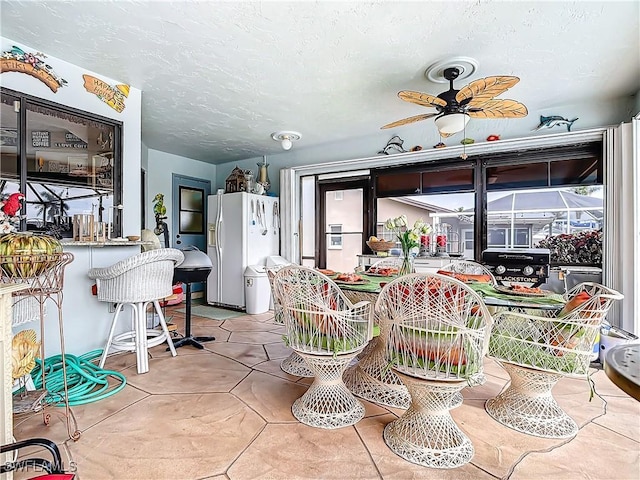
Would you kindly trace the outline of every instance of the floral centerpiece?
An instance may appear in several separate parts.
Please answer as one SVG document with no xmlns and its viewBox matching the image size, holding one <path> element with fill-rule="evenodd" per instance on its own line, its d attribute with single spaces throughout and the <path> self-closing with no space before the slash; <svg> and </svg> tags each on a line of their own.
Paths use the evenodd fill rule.
<svg viewBox="0 0 640 480">
<path fill-rule="evenodd" d="M 399 273 L 401 275 L 413 272 L 413 257 L 410 250 L 420 247 L 420 236 L 431 232 L 431 226 L 420 219 L 416 220 L 413 227 L 409 228 L 406 215 L 402 215 L 395 218 L 386 219 L 385 228 L 391 231 L 395 234 L 401 245 L 403 260 Z"/>
</svg>

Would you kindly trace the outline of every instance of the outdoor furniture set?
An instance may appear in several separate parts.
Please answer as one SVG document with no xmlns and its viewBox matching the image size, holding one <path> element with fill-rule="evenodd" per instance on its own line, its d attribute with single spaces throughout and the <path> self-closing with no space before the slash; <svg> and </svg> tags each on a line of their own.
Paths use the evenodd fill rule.
<svg viewBox="0 0 640 480">
<path fill-rule="evenodd" d="M 551 438 L 565 438 L 577 433 L 577 425 L 556 403 L 550 390 L 562 376 L 586 377 L 597 332 L 614 300 L 623 298 L 620 294 L 599 284 L 581 284 L 568 292 L 558 308 L 548 309 L 514 307 L 489 309 L 483 297 L 494 286 L 492 274 L 475 262 L 457 262 L 455 266 L 433 274 L 409 274 L 392 279 L 378 292 L 362 297 L 342 289 L 328 277 L 314 269 L 290 265 L 271 275 L 274 298 L 285 325 L 288 345 L 304 360 L 315 377 L 312 386 L 292 407 L 293 415 L 303 423 L 320 428 L 337 428 L 355 424 L 364 416 L 364 407 L 353 395 L 384 405 L 407 398 L 406 412 L 385 427 L 383 437 L 389 448 L 407 461 L 434 468 L 453 468 L 469 463 L 474 453 L 472 442 L 456 424 L 449 411 L 462 403 L 462 388 L 484 383 L 483 360 L 486 355 L 498 362 L 509 373 L 511 381 L 496 398 L 488 400 L 485 407 L 491 417 L 508 427 L 527 434 Z M 380 335 L 372 341 L 374 319 L 380 325 Z M 359 363 L 344 371 L 358 354 Z M 487 282 L 479 294 L 474 284 Z"/>
</svg>

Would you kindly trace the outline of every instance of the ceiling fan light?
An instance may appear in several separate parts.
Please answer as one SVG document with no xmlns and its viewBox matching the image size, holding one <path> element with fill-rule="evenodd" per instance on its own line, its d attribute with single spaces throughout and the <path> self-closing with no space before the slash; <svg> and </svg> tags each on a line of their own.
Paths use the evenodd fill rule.
<svg viewBox="0 0 640 480">
<path fill-rule="evenodd" d="M 452 113 L 450 114 L 446 114 L 436 117 L 434 121 L 440 133 L 449 135 L 457 133 L 463 131 L 470 118 L 469 115 L 462 113 Z"/>
<path fill-rule="evenodd" d="M 281 145 L 284 150 L 290 150 L 292 146 L 292 141 L 287 137 L 286 137 L 282 140 Z"/>
</svg>

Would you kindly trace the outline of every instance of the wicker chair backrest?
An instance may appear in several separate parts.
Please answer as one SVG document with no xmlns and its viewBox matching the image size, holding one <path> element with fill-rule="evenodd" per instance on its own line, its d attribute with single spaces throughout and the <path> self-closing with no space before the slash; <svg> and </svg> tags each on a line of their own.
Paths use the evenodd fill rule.
<svg viewBox="0 0 640 480">
<path fill-rule="evenodd" d="M 371 340 L 373 331 L 371 303 L 366 301 L 353 305 L 334 282 L 330 278 L 315 270 L 306 267 L 290 265 L 281 268 L 273 277 L 273 288 L 275 299 L 281 306 L 289 346 L 295 350 L 316 355 L 336 355 L 360 350 Z"/>
<path fill-rule="evenodd" d="M 377 269 L 384 269 L 388 268 L 395 269 L 399 269 L 402 263 L 402 257 L 391 256 L 393 257 L 387 257 L 377 261 L 371 264 L 368 269 L 370 271 L 374 271 Z"/>
<path fill-rule="evenodd" d="M 88 273 L 89 278 L 96 279 L 98 300 L 107 302 L 120 303 L 132 303 L 152 301 L 170 296 L 173 292 L 172 281 L 174 273 L 174 268 L 184 260 L 184 255 L 180 250 L 169 248 L 162 248 L 141 253 L 123 260 L 111 266 L 103 268 L 92 268 Z"/>
<path fill-rule="evenodd" d="M 502 311 L 495 316 L 488 356 L 507 362 L 534 369 L 567 375 L 587 375 L 596 337 L 601 325 L 614 301 L 624 298 L 618 292 L 597 283 L 586 282 L 577 285 L 566 294 L 567 304 L 563 310 L 542 315 L 539 310 L 519 311 Z"/>
<path fill-rule="evenodd" d="M 482 378 L 483 358 L 487 350 L 492 318 L 480 296 L 463 283 L 451 277 L 437 274 L 411 274 L 397 278 L 384 287 L 376 303 L 376 311 L 381 322 L 385 323 L 385 331 L 389 332 L 386 342 L 387 357 L 393 367 L 401 373 L 423 379 L 459 381 L 466 378 L 471 384 Z"/>
<path fill-rule="evenodd" d="M 492 273 L 485 265 L 469 260 L 462 260 L 450 263 L 442 267 L 440 270 L 445 271 L 466 275 L 488 275 L 493 285 L 495 285 L 496 281 Z"/>
</svg>

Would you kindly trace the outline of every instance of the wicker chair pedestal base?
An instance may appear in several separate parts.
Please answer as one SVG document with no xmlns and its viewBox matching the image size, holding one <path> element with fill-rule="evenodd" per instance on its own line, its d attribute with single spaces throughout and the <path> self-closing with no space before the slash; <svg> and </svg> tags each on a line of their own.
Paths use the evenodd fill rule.
<svg viewBox="0 0 640 480">
<path fill-rule="evenodd" d="M 292 409 L 292 413 L 300 422 L 310 426 L 328 429 L 333 429 L 353 425 L 363 418 L 365 413 L 365 408 L 354 396 L 345 385 L 342 379 L 343 372 L 352 359 L 356 356 L 358 352 L 351 354 L 342 354 L 338 356 L 319 356 L 302 353 L 298 354 L 304 358 L 314 375 L 314 381 L 305 394 L 294 402 Z"/>
<path fill-rule="evenodd" d="M 408 410 L 399 418 L 388 424 L 384 429 L 383 438 L 388 447 L 399 456 L 413 463 L 433 468 L 456 468 L 469 462 L 475 453 L 471 441 L 454 422 L 449 412 L 455 397 L 468 384 L 464 381 L 450 382 L 440 382 L 418 379 L 398 373 L 398 375 L 406 385 L 411 396 L 411 404 Z"/>
<path fill-rule="evenodd" d="M 300 377 L 312 378 L 315 374 L 310 370 L 305 361 L 298 353 L 294 351 L 286 358 L 282 360 L 280 366 L 281 370 L 288 374 Z"/>
<path fill-rule="evenodd" d="M 405 409 L 409 407 L 411 400 L 407 389 L 396 374 L 389 366 L 385 356 L 385 349 L 384 342 L 380 341 L 380 337 L 374 337 L 369 343 L 363 352 L 359 355 L 360 359 L 358 363 L 348 368 L 343 375 L 344 382 L 350 391 L 355 395 L 375 403 L 391 407 Z"/>
<path fill-rule="evenodd" d="M 577 424 L 560 407 L 552 395 L 552 388 L 564 375 L 531 369 L 508 363 L 501 363 L 511 378 L 510 385 L 495 398 L 487 400 L 485 408 L 488 414 L 501 424 L 523 433 L 546 438 L 566 438 L 574 436 L 578 430 Z"/>
<path fill-rule="evenodd" d="M 135 351 L 136 355 L 137 373 L 142 374 L 149 372 L 148 348 L 167 342 L 172 356 L 177 356 L 159 303 L 156 299 L 154 302 L 120 303 L 116 306 L 108 339 L 99 363 L 99 368 L 104 368 L 105 362 L 110 349 L 125 351 Z M 126 305 L 131 305 L 134 330 L 114 336 L 119 316 Z M 161 331 L 147 328 L 146 306 L 150 303 L 154 304 L 154 310 L 160 320 Z"/>
</svg>

